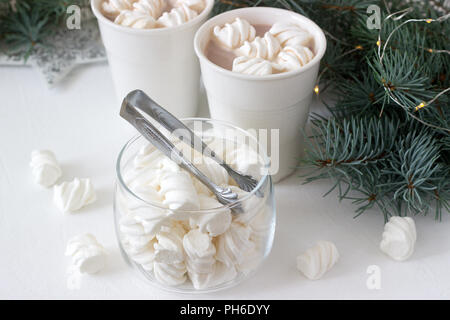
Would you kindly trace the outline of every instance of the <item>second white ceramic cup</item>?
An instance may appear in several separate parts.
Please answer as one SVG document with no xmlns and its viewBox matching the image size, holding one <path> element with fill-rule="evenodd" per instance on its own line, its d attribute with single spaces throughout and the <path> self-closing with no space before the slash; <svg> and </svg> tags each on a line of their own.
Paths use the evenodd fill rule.
<svg viewBox="0 0 450 320">
<path fill-rule="evenodd" d="M 194 47 L 200 62 L 202 77 L 207 94 L 211 118 L 227 121 L 246 129 L 279 129 L 279 155 L 278 159 L 271 154 L 273 180 L 277 182 L 290 174 L 295 170 L 304 147 L 302 132 L 307 120 L 314 87 L 316 82 L 320 61 L 326 51 L 326 39 L 322 30 L 311 20 L 299 14 L 287 10 L 265 7 L 253 7 L 228 11 L 212 18 L 202 25 L 195 35 Z M 260 24 L 272 25 L 277 22 L 293 22 L 310 32 L 313 37 L 312 49 L 315 54 L 314 58 L 302 68 L 294 71 L 264 76 L 245 75 L 224 69 L 211 62 L 205 55 L 205 50 L 211 37 L 214 26 L 232 22 L 237 17 L 245 19 L 253 25 Z M 269 136 L 267 146 L 268 150 L 275 150 L 271 145 Z"/>
<path fill-rule="evenodd" d="M 196 115 L 197 111 L 200 77 L 200 71 L 198 61 L 193 48 L 193 41 L 195 33 L 200 26 L 209 16 L 214 4 L 214 0 L 206 0 L 206 7 L 198 16 L 184 24 L 175 27 L 152 29 L 135 29 L 117 25 L 102 15 L 101 8 L 102 0 L 92 0 L 91 4 L 93 12 L 98 20 L 102 39 L 107 52 L 108 59 L 118 99 L 120 103 L 127 93 L 135 89 L 141 89 L 161 105 L 178 117 L 192 117 Z"/>
</svg>

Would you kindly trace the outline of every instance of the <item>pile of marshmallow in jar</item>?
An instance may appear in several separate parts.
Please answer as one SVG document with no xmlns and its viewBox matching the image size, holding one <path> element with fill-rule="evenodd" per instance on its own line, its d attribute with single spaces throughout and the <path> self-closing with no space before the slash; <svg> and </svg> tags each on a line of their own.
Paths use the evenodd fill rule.
<svg viewBox="0 0 450 320">
<path fill-rule="evenodd" d="M 203 184 L 173 161 L 149 144 L 144 144 L 136 154 L 120 169 L 123 181 L 119 180 L 116 196 L 116 217 L 118 221 L 121 246 L 128 256 L 147 276 L 161 284 L 168 286 L 192 286 L 197 290 L 225 286 L 234 282 L 256 269 L 270 249 L 273 238 L 274 218 L 269 181 L 263 181 L 258 187 L 263 196 L 240 190 L 222 167 L 212 160 L 192 150 L 193 163 L 215 183 L 221 186 L 229 186 L 239 197 L 239 204 L 244 212 L 235 214 L 230 207 L 223 206 Z M 225 159 L 234 169 L 251 174 L 261 179 L 259 171 L 261 164 L 255 151 L 243 146 L 229 145 L 224 139 L 211 136 L 207 142 L 210 148 Z M 180 149 L 182 143 L 175 143 Z"/>
</svg>

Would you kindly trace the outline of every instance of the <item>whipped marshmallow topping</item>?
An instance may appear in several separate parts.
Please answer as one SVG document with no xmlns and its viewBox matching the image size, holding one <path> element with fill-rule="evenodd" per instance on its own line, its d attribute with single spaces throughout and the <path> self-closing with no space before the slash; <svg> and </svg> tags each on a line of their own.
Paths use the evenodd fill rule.
<svg viewBox="0 0 450 320">
<path fill-rule="evenodd" d="M 205 0 L 176 0 L 173 6 L 175 7 L 183 5 L 183 4 L 194 10 L 198 13 L 202 12 L 206 5 Z"/>
<path fill-rule="evenodd" d="M 312 36 L 305 30 L 296 24 L 292 23 L 278 22 L 273 24 L 269 32 L 275 36 L 279 41 L 283 47 L 286 46 L 296 46 L 294 45 L 308 46 L 312 43 Z"/>
<path fill-rule="evenodd" d="M 154 19 L 157 19 L 162 13 L 166 6 L 166 1 L 164 0 L 138 0 L 140 1 L 134 3 L 133 6 L 135 10 L 136 11 L 150 16 Z M 152 28 L 153 26 L 149 27 Z"/>
<path fill-rule="evenodd" d="M 281 46 L 277 38 L 276 38 L 270 33 L 265 33 L 264 38 L 257 37 L 251 42 L 247 41 L 240 47 L 237 50 L 238 55 L 246 56 L 253 58 L 260 58 L 268 60 L 273 60 L 277 56 L 281 49 Z"/>
<path fill-rule="evenodd" d="M 328 271 L 335 265 L 339 258 L 339 254 L 337 248 L 333 243 L 326 241 L 319 241 L 316 245 L 297 257 L 297 266 L 298 270 L 302 272 L 305 276 L 311 280 L 315 280 L 319 279 Z"/>
<path fill-rule="evenodd" d="M 167 28 L 177 26 L 187 22 L 199 15 L 204 9 L 206 5 L 205 0 L 115 0 L 105 0 L 102 4 L 102 12 L 107 18 L 122 26 L 139 29 Z"/>
<path fill-rule="evenodd" d="M 84 273 L 93 274 L 98 272 L 104 268 L 105 264 L 106 256 L 106 252 L 101 245 L 92 234 L 81 234 L 83 235 L 78 235 L 70 239 L 68 242 L 66 250 L 65 255 L 71 257 L 73 266 L 74 266 L 78 269 L 80 273 Z"/>
<path fill-rule="evenodd" d="M 138 11 L 127 10 L 122 12 L 115 18 L 114 22 L 123 26 L 139 29 L 144 29 L 153 28 L 156 24 L 155 19 L 151 16 Z"/>
<path fill-rule="evenodd" d="M 211 53 L 209 56 L 214 63 L 221 65 L 221 59 L 232 60 L 232 63 L 227 61 L 227 65 L 232 64 L 231 71 L 239 73 L 262 76 L 291 71 L 301 68 L 308 63 L 314 58 L 314 54 L 310 48 L 313 44 L 313 39 L 310 33 L 294 23 L 278 22 L 272 25 L 269 31 L 258 35 L 254 26 L 244 19 L 236 18 L 234 22 L 225 24 L 224 26 L 215 26 L 212 33 L 211 40 L 218 44 L 219 47 L 212 46 L 211 52 L 217 51 L 225 51 L 221 53 Z"/>
<path fill-rule="evenodd" d="M 404 217 L 392 216 L 385 225 L 381 243 L 380 244 L 380 250 L 393 259 L 397 261 L 403 261 L 408 259 L 413 254 L 416 240 L 417 237 L 415 224 L 413 219 L 409 217 Z"/>
<path fill-rule="evenodd" d="M 213 32 L 215 40 L 222 46 L 229 49 L 235 49 L 243 45 L 245 41 L 252 41 L 255 37 L 256 31 L 254 27 L 245 19 L 236 18 L 232 23 L 226 23 L 223 27 L 217 26 L 214 27 Z"/>
<path fill-rule="evenodd" d="M 46 150 L 34 150 L 31 154 L 31 159 L 30 166 L 32 169 L 32 173 L 34 177 L 36 183 L 41 185 L 45 187 L 49 187 L 55 184 L 57 180 L 61 177 L 62 171 L 52 151 Z"/>
<path fill-rule="evenodd" d="M 233 60 L 232 72 L 236 72 L 251 75 L 258 75 L 260 76 L 269 75 L 275 72 L 272 71 L 280 69 L 277 65 L 267 60 L 260 58 L 253 58 L 245 56 L 239 56 Z"/>
<path fill-rule="evenodd" d="M 291 46 L 287 46 L 282 49 L 277 58 L 276 62 L 285 70 L 290 71 L 298 69 L 304 66 L 314 58 L 314 55 L 311 50 L 307 47 L 299 45 L 295 45 Z"/>
<path fill-rule="evenodd" d="M 72 212 L 80 209 L 96 200 L 96 194 L 91 182 L 90 179 L 82 179 L 74 178 L 73 182 L 64 182 L 58 185 L 54 186 L 54 192 L 53 199 L 55 204 L 61 211 L 66 212 Z"/>
<path fill-rule="evenodd" d="M 102 4 L 102 8 L 103 14 L 107 17 L 111 19 L 115 19 L 122 11 L 127 10 L 131 10 L 134 2 L 138 1 L 136 0 L 107 0 L 109 1 L 104 1 Z"/>
<path fill-rule="evenodd" d="M 189 21 L 196 17 L 199 14 L 194 10 L 193 10 L 183 3 L 181 6 L 172 8 L 171 12 L 164 12 L 161 17 L 158 17 L 157 24 L 162 27 L 172 27 L 180 25 Z"/>
<path fill-rule="evenodd" d="M 151 273 L 157 282 L 170 286 L 179 286 L 189 281 L 195 289 L 203 289 L 212 287 L 234 280 L 239 274 L 252 271 L 260 262 L 264 254 L 265 239 L 271 228 L 270 211 L 264 198 L 248 197 L 248 193 L 231 184 L 232 180 L 223 168 L 212 160 L 196 154 L 194 164 L 219 185 L 231 188 L 242 199 L 247 198 L 242 204 L 243 212 L 234 216 L 230 209 L 222 205 L 211 192 L 205 192 L 205 187 L 195 183 L 196 179 L 149 144 L 140 149 L 123 170 L 124 181 L 133 194 L 119 188 L 116 194 L 116 205 L 120 213 L 119 226 L 121 242 L 130 259 L 147 272 Z M 209 145 L 217 154 L 222 144 L 217 141 L 223 138 L 208 139 Z M 234 157 L 233 167 L 239 164 L 240 158 Z M 226 148 L 225 153 L 236 152 L 231 148 Z"/>
</svg>

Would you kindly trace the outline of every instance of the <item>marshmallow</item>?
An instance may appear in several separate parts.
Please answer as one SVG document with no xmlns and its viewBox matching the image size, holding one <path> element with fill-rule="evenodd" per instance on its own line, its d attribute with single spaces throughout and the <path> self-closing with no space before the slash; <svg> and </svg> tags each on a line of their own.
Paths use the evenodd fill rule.
<svg viewBox="0 0 450 320">
<path fill-rule="evenodd" d="M 189 21 L 198 16 L 197 12 L 191 9 L 185 4 L 182 4 L 178 7 L 172 8 L 170 12 L 164 12 L 160 18 L 157 21 L 158 26 L 163 27 L 172 27 L 180 25 Z"/>
<path fill-rule="evenodd" d="M 295 45 L 308 46 L 311 44 L 312 38 L 311 34 L 296 24 L 292 23 L 280 22 L 276 22 L 278 23 L 273 24 L 269 32 L 276 37 L 282 46 L 291 46 Z"/>
<path fill-rule="evenodd" d="M 251 42 L 247 41 L 240 47 L 236 50 L 238 55 L 245 56 L 252 58 L 259 58 L 269 60 L 273 60 L 277 56 L 281 49 L 281 46 L 278 40 L 272 34 L 267 32 L 263 38 L 257 37 Z"/>
<path fill-rule="evenodd" d="M 104 249 L 97 241 L 93 235 L 89 234 L 84 234 L 82 235 L 78 235 L 69 240 L 66 250 L 65 255 L 72 258 L 72 264 L 78 269 L 80 273 L 86 273 L 91 274 L 96 273 L 103 269 L 105 265 L 106 253 Z"/>
<path fill-rule="evenodd" d="M 225 232 L 229 227 L 231 223 L 232 218 L 230 209 L 226 208 L 222 208 L 222 209 L 205 213 L 199 213 L 195 215 L 191 215 L 189 221 L 191 228 L 199 228 L 200 232 L 207 233 L 211 236 L 217 236 Z M 200 209 L 207 210 L 222 207 L 223 205 L 213 198 L 203 195 L 199 195 Z"/>
<path fill-rule="evenodd" d="M 213 30 L 214 39 L 221 45 L 229 49 L 235 49 L 243 45 L 245 41 L 251 41 L 255 38 L 256 30 L 248 21 L 244 19 L 237 18 L 231 23 L 226 23 L 223 27 L 215 26 Z"/>
<path fill-rule="evenodd" d="M 96 197 L 95 191 L 89 179 L 82 179 L 74 178 L 73 182 L 64 182 L 58 185 L 54 186 L 54 195 L 53 199 L 55 204 L 61 211 L 66 212 L 72 212 L 78 210 L 87 205 L 95 201 Z"/>
<path fill-rule="evenodd" d="M 326 241 L 319 241 L 315 246 L 309 249 L 304 253 L 297 257 L 297 266 L 298 270 L 302 272 L 306 277 L 312 280 L 316 280 L 321 278 L 324 274 L 332 268 L 339 259 L 339 255 L 338 251 L 336 247 L 333 243 Z"/>
<path fill-rule="evenodd" d="M 62 171 L 52 151 L 46 150 L 36 150 L 31 152 L 31 160 L 30 165 L 36 183 L 46 187 L 49 187 L 55 184 L 56 181 L 61 177 Z"/>
<path fill-rule="evenodd" d="M 380 250 L 393 259 L 397 261 L 403 261 L 408 259 L 413 254 L 416 240 L 417 237 L 415 224 L 413 219 L 409 217 L 404 217 L 392 216 L 385 225 L 381 243 L 380 244 Z"/>
</svg>

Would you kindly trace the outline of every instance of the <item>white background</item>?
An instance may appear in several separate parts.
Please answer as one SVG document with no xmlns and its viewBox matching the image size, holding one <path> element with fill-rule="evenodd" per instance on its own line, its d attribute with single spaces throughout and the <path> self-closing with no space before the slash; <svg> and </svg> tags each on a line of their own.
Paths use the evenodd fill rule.
<svg viewBox="0 0 450 320">
<path fill-rule="evenodd" d="M 450 298 L 450 217 L 444 213 L 443 222 L 437 223 L 432 216 L 415 218 L 418 234 L 415 252 L 409 261 L 401 263 L 392 261 L 378 250 L 383 228 L 383 216 L 374 209 L 353 220 L 354 208 L 349 202 L 338 203 L 335 194 L 323 198 L 331 183 L 325 181 L 301 186 L 301 180 L 296 174 L 276 185 L 277 219 L 276 235 L 271 255 L 253 277 L 231 289 L 207 295 L 181 295 L 161 291 L 148 284 L 122 260 L 116 241 L 113 224 L 112 203 L 116 158 L 120 149 L 133 134 L 132 128 L 118 116 L 118 107 L 107 64 L 79 67 L 55 88 L 49 90 L 36 71 L 25 67 L 0 67 L 0 298 L 113 299 L 197 299 L 337 299 Z M 52 149 L 63 167 L 62 181 L 78 177 L 90 177 L 98 193 L 98 201 L 75 214 L 61 214 L 52 203 L 52 192 L 33 183 L 29 166 L 30 154 L 33 149 Z M 83 232 L 92 232 L 109 252 L 107 268 L 97 275 L 83 276 L 80 290 L 68 290 L 66 282 L 68 261 L 64 254 L 66 242 L 70 237 Z M 295 257 L 321 239 L 334 241 L 342 256 L 336 266 L 319 281 L 306 280 L 295 268 Z M 381 270 L 381 290 L 369 290 L 366 286 L 368 275 L 366 271 L 369 265 L 378 265 Z M 203 115 L 207 112 L 204 106 L 199 113 Z"/>
</svg>

